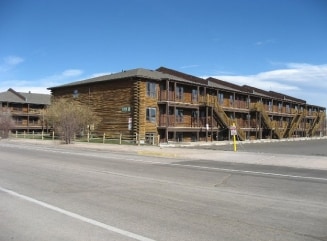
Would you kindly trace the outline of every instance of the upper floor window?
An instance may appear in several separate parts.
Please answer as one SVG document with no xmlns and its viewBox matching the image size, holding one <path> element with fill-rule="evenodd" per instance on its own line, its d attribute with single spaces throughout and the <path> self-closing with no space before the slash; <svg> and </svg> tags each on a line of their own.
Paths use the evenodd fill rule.
<svg viewBox="0 0 327 241">
<path fill-rule="evenodd" d="M 282 108 L 282 103 L 278 103 L 278 111 L 281 112 Z"/>
<path fill-rule="evenodd" d="M 183 110 L 181 109 L 176 109 L 176 122 L 183 122 Z"/>
<path fill-rule="evenodd" d="M 272 112 L 273 104 L 272 106 L 272 101 L 269 101 L 268 104 L 269 108 L 268 106 L 270 112 L 271 110 Z"/>
<path fill-rule="evenodd" d="M 250 106 L 251 101 L 250 97 L 247 97 L 246 100 L 246 107 L 249 108 Z"/>
<path fill-rule="evenodd" d="M 176 99 L 179 100 L 183 100 L 184 93 L 184 89 L 183 86 L 176 86 Z"/>
<path fill-rule="evenodd" d="M 224 98 L 224 97 L 223 93 L 218 93 L 218 98 L 219 104 L 223 104 Z"/>
<path fill-rule="evenodd" d="M 157 95 L 157 84 L 153 82 L 147 82 L 147 96 L 150 97 L 156 97 Z"/>
<path fill-rule="evenodd" d="M 146 111 L 146 120 L 152 122 L 156 122 L 156 108 L 147 108 Z"/>
<path fill-rule="evenodd" d="M 79 94 L 78 90 L 76 88 L 73 92 L 73 98 L 78 98 Z"/>
<path fill-rule="evenodd" d="M 196 89 L 192 89 L 192 102 L 197 102 L 198 100 L 198 90 Z"/>
<path fill-rule="evenodd" d="M 197 110 L 192 110 L 192 117 L 196 118 L 197 116 L 198 118 L 198 114 L 199 114 Z"/>
<path fill-rule="evenodd" d="M 230 95 L 230 106 L 232 107 L 234 103 L 234 99 L 233 95 Z"/>
</svg>

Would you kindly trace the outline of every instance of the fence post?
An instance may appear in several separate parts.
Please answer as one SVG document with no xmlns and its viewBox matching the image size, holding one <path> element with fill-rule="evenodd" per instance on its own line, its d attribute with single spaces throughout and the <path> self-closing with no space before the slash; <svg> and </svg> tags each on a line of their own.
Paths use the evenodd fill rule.
<svg viewBox="0 0 327 241">
<path fill-rule="evenodd" d="M 160 136 L 159 134 L 157 138 L 158 140 L 157 141 L 157 145 L 160 146 Z"/>
<path fill-rule="evenodd" d="M 119 143 L 121 146 L 122 142 L 122 133 L 120 131 L 120 136 Z"/>
<path fill-rule="evenodd" d="M 103 135 L 103 145 L 105 142 L 105 132 Z"/>
<path fill-rule="evenodd" d="M 18 138 L 18 131 L 16 129 L 16 138 Z"/>
<path fill-rule="evenodd" d="M 44 140 L 44 133 L 42 129 L 41 135 L 41 139 Z"/>
<path fill-rule="evenodd" d="M 87 142 L 91 141 L 90 140 L 90 132 L 88 130 L 87 137 Z"/>
<path fill-rule="evenodd" d="M 32 139 L 34 139 L 34 131 L 33 129 L 32 135 Z"/>
<path fill-rule="evenodd" d="M 52 139 L 54 142 L 54 131 L 52 131 Z"/>
</svg>

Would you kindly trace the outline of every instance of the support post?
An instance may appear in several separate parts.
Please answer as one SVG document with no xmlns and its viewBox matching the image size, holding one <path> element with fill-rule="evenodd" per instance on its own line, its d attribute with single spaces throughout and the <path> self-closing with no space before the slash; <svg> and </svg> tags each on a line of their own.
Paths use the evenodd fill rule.
<svg viewBox="0 0 327 241">
<path fill-rule="evenodd" d="M 234 151 L 235 153 L 237 151 L 236 138 L 237 132 L 235 123 L 233 123 L 232 127 L 232 131 L 231 132 L 233 133 L 231 133 L 233 137 L 233 141 Z"/>
</svg>

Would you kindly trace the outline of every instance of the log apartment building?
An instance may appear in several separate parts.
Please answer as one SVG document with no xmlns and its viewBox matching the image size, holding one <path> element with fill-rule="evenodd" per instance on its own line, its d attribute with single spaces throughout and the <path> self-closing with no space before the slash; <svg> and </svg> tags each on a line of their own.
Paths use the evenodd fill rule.
<svg viewBox="0 0 327 241">
<path fill-rule="evenodd" d="M 6 91 L 0 93 L 0 113 L 6 112 L 10 113 L 14 121 L 15 125 L 11 132 L 25 132 L 29 133 L 34 132 L 41 132 L 47 128 L 44 118 L 42 110 L 49 106 L 51 102 L 51 95 L 47 94 L 40 94 L 28 92 L 28 93 L 21 92 L 17 92 L 11 88 Z"/>
<path fill-rule="evenodd" d="M 259 139 L 273 139 L 321 136 L 326 134 L 326 108 L 310 104 L 304 100 L 272 91 L 266 91 L 250 86 L 240 86 L 213 78 L 204 79 L 160 66 L 157 70 L 135 69 L 75 82 L 49 88 L 54 98 L 67 98 L 87 105 L 103 120 L 94 130 L 97 134 L 109 136 L 114 133 L 120 132 L 125 135 L 138 136 L 141 140 L 146 141 L 147 137 L 160 137 L 160 142 L 220 141 L 219 140 L 230 140 L 231 129 L 236 129 L 238 140 Z"/>
</svg>

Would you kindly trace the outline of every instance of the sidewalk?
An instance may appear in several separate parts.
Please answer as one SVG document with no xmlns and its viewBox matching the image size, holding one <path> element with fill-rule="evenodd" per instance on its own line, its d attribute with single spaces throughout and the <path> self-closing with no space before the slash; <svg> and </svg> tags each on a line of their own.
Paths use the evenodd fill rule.
<svg viewBox="0 0 327 241">
<path fill-rule="evenodd" d="M 297 168 L 305 168 L 312 169 L 327 170 L 327 156 L 314 156 L 275 154 L 225 151 L 214 150 L 196 149 L 179 147 L 165 146 L 160 147 L 156 146 L 119 145 L 115 144 L 90 143 L 78 142 L 69 145 L 61 144 L 57 141 L 47 141 L 28 139 L 11 139 L 2 141 L 21 143 L 25 142 L 30 144 L 52 146 L 71 150 L 76 149 L 86 149 L 103 151 L 122 152 L 137 155 L 163 157 L 172 162 L 187 160 L 206 160 L 237 163 L 252 164 L 279 166 L 285 166 Z"/>
</svg>

